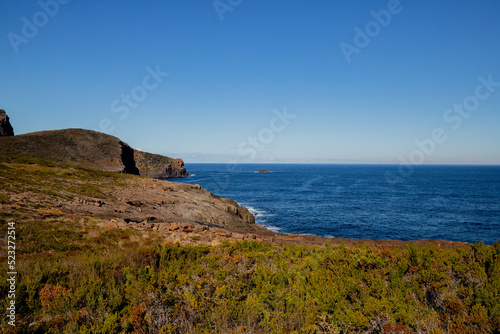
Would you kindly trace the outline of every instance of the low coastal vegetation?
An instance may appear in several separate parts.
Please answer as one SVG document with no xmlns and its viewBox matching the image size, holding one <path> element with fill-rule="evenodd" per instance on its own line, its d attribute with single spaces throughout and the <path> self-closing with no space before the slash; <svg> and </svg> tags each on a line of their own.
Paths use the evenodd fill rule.
<svg viewBox="0 0 500 334">
<path fill-rule="evenodd" d="M 367 246 L 353 247 L 338 246 L 312 247 L 287 245 L 277 246 L 259 242 L 228 242 L 218 246 L 191 246 L 165 245 L 152 231 L 147 233 L 131 230 L 107 230 L 99 228 L 94 220 L 78 223 L 68 220 L 27 221 L 16 224 L 19 249 L 17 256 L 18 278 L 16 298 L 18 314 L 17 327 L 8 326 L 6 316 L 2 317 L 2 328 L 7 333 L 294 333 L 498 333 L 500 329 L 500 243 L 490 246 L 479 244 L 459 248 L 417 247 L 392 248 Z M 3 278 L 0 283 L 1 309 L 6 310 L 8 284 Z M 2 217 L 1 234 L 6 235 L 8 221 L 17 217 Z"/>
<path fill-rule="evenodd" d="M 239 241 L 229 238 L 218 246 L 184 245 L 168 242 L 158 231 L 148 230 L 103 228 L 103 218 L 63 213 L 47 205 L 53 198 L 64 200 L 73 197 L 91 196 L 110 201 L 110 188 L 131 186 L 128 180 L 140 177 L 123 174 L 93 171 L 40 159 L 0 156 L 0 205 L 16 209 L 0 211 L 0 263 L 7 264 L 7 233 L 10 222 L 15 222 L 16 240 L 16 327 L 8 325 L 7 313 L 9 285 L 6 279 L 6 265 L 0 273 L 0 326 L 4 333 L 435 333 L 500 333 L 500 242 L 493 245 L 478 244 L 449 247 L 407 245 L 399 247 L 359 245 L 355 246 L 331 245 L 314 246 L 274 244 L 256 241 Z M 30 192 L 40 199 L 36 202 L 18 202 L 15 198 Z"/>
</svg>

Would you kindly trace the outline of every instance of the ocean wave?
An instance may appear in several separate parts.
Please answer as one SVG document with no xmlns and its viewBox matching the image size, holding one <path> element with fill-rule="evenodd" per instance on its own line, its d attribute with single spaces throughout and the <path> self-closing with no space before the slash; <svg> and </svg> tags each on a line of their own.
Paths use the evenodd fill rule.
<svg viewBox="0 0 500 334">
<path fill-rule="evenodd" d="M 243 204 L 239 204 L 242 206 L 248 209 L 248 211 L 254 215 L 256 220 L 256 223 L 262 226 L 263 226 L 269 230 L 275 232 L 277 232 L 281 230 L 281 228 L 272 225 L 266 224 L 268 220 L 269 217 L 273 217 L 278 215 L 277 214 L 273 214 L 263 209 L 258 208 L 251 206 Z"/>
<path fill-rule="evenodd" d="M 265 210 L 257 208 L 251 206 L 247 206 L 243 205 L 245 207 L 257 218 L 268 217 L 278 216 L 275 214 L 270 213 Z"/>
<path fill-rule="evenodd" d="M 274 226 L 270 225 L 265 225 L 259 224 L 262 226 L 273 232 L 280 232 L 282 228 Z"/>
</svg>

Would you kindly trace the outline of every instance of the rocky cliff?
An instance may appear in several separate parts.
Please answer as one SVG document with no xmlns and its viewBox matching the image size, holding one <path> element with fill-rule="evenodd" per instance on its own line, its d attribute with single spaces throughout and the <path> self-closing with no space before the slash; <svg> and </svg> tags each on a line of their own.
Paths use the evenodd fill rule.
<svg viewBox="0 0 500 334">
<path fill-rule="evenodd" d="M 190 175 L 186 172 L 186 168 L 182 159 L 174 159 L 161 155 L 135 150 L 134 149 L 134 154 L 136 165 L 139 170 L 140 175 L 159 179 L 160 178 L 164 178 L 185 177 Z"/>
<path fill-rule="evenodd" d="M 0 154 L 34 157 L 52 160 L 86 168 L 108 171 L 122 172 L 132 174 L 149 176 L 155 178 L 163 178 L 188 176 L 182 160 L 144 152 L 137 151 L 116 137 L 94 131 L 81 129 L 65 129 L 63 130 L 43 131 L 14 136 L 0 138 Z"/>
<path fill-rule="evenodd" d="M 5 110 L 0 109 L 0 136 L 14 136 L 14 133 L 13 128 L 10 123 L 9 118 L 5 111 Z"/>
</svg>

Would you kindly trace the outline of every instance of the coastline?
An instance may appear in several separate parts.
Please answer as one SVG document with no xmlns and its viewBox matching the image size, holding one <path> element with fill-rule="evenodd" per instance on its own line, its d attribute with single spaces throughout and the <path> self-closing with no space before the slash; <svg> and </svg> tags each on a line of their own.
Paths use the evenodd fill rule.
<svg viewBox="0 0 500 334">
<path fill-rule="evenodd" d="M 197 185 L 159 180 L 141 176 L 82 169 L 54 162 L 29 158 L 2 157 L 1 180 L 4 186 L 0 190 L 2 217 L 7 220 L 43 222 L 47 221 L 76 222 L 80 224 L 95 224 L 106 229 L 124 230 L 131 229 L 154 232 L 164 244 L 199 245 L 218 245 L 224 242 L 253 241 L 265 242 L 275 245 L 325 246 L 324 244 L 354 246 L 365 244 L 376 246 L 403 247 L 410 244 L 426 246 L 451 247 L 461 247 L 468 244 L 461 242 L 422 239 L 414 241 L 340 238 L 329 238 L 311 235 L 290 234 L 272 231 L 256 223 L 255 218 L 248 209 L 231 200 L 217 196 Z"/>
<path fill-rule="evenodd" d="M 500 267 L 485 264 L 499 259 L 500 245 L 489 246 L 425 239 L 414 241 L 334 238 L 273 232 L 258 224 L 248 210 L 234 201 L 214 195 L 200 186 L 159 180 L 141 176 L 82 169 L 55 162 L 0 156 L 0 224 L 5 232 L 12 224 L 16 229 L 19 264 L 19 291 L 34 291 L 34 299 L 19 299 L 19 307 L 29 305 L 28 312 L 19 314 L 18 324 L 23 333 L 48 332 L 48 328 L 75 328 L 85 323 L 95 326 L 97 332 L 109 332 L 107 324 L 120 328 L 148 328 L 160 312 L 169 315 L 162 328 L 176 323 L 176 333 L 194 333 L 194 327 L 221 332 L 235 332 L 249 324 L 263 333 L 272 332 L 263 314 L 277 315 L 277 319 L 298 319 L 305 309 L 310 330 L 322 327 L 321 315 L 330 317 L 332 323 L 346 323 L 349 329 L 355 324 L 358 332 L 380 332 L 380 328 L 396 323 L 407 328 L 428 328 L 427 324 L 447 328 L 449 322 L 441 324 L 436 319 L 448 319 L 449 310 L 435 307 L 450 297 L 467 290 L 467 295 L 458 309 L 475 316 L 470 319 L 457 318 L 454 323 L 476 329 L 475 313 L 499 309 L 493 303 L 478 311 L 465 300 L 485 291 L 488 296 L 496 296 L 496 279 Z M 483 319 L 483 328 L 497 328 L 496 315 L 492 313 Z M 359 312 L 342 314 L 322 312 L 332 308 L 332 300 L 338 301 L 333 310 L 349 310 L 356 308 Z M 231 324 L 214 324 L 213 320 L 235 315 L 234 310 L 238 313 Z M 104 295 L 113 297 L 114 303 L 94 303 Z M 407 319 L 400 321 L 400 310 L 409 306 Z M 306 327 L 302 322 L 293 325 L 287 332 Z M 261 310 L 249 318 L 243 310 Z M 415 323 L 414 314 L 430 314 Z M 393 310 L 380 319 L 378 313 L 388 309 Z M 7 249 L 7 238 L 0 238 L 3 249 Z M 311 300 L 316 300 L 316 308 L 308 307 Z M 450 261 L 459 264 L 451 269 Z"/>
</svg>

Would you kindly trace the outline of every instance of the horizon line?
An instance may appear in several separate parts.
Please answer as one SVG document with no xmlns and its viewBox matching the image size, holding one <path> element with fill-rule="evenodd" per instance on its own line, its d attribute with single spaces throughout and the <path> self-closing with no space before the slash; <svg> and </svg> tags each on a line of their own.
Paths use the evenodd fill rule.
<svg viewBox="0 0 500 334">
<path fill-rule="evenodd" d="M 423 166 L 496 166 L 500 167 L 500 163 L 426 163 L 422 164 L 400 163 L 378 163 L 374 162 L 370 163 L 363 163 L 349 162 L 351 163 L 333 162 L 324 163 L 318 162 L 188 162 L 184 161 L 185 164 L 208 164 L 231 165 L 254 165 L 258 164 L 265 165 L 277 165 L 275 164 L 288 165 L 292 164 L 297 165 L 369 165 L 392 166 L 412 166 L 416 167 Z"/>
</svg>

